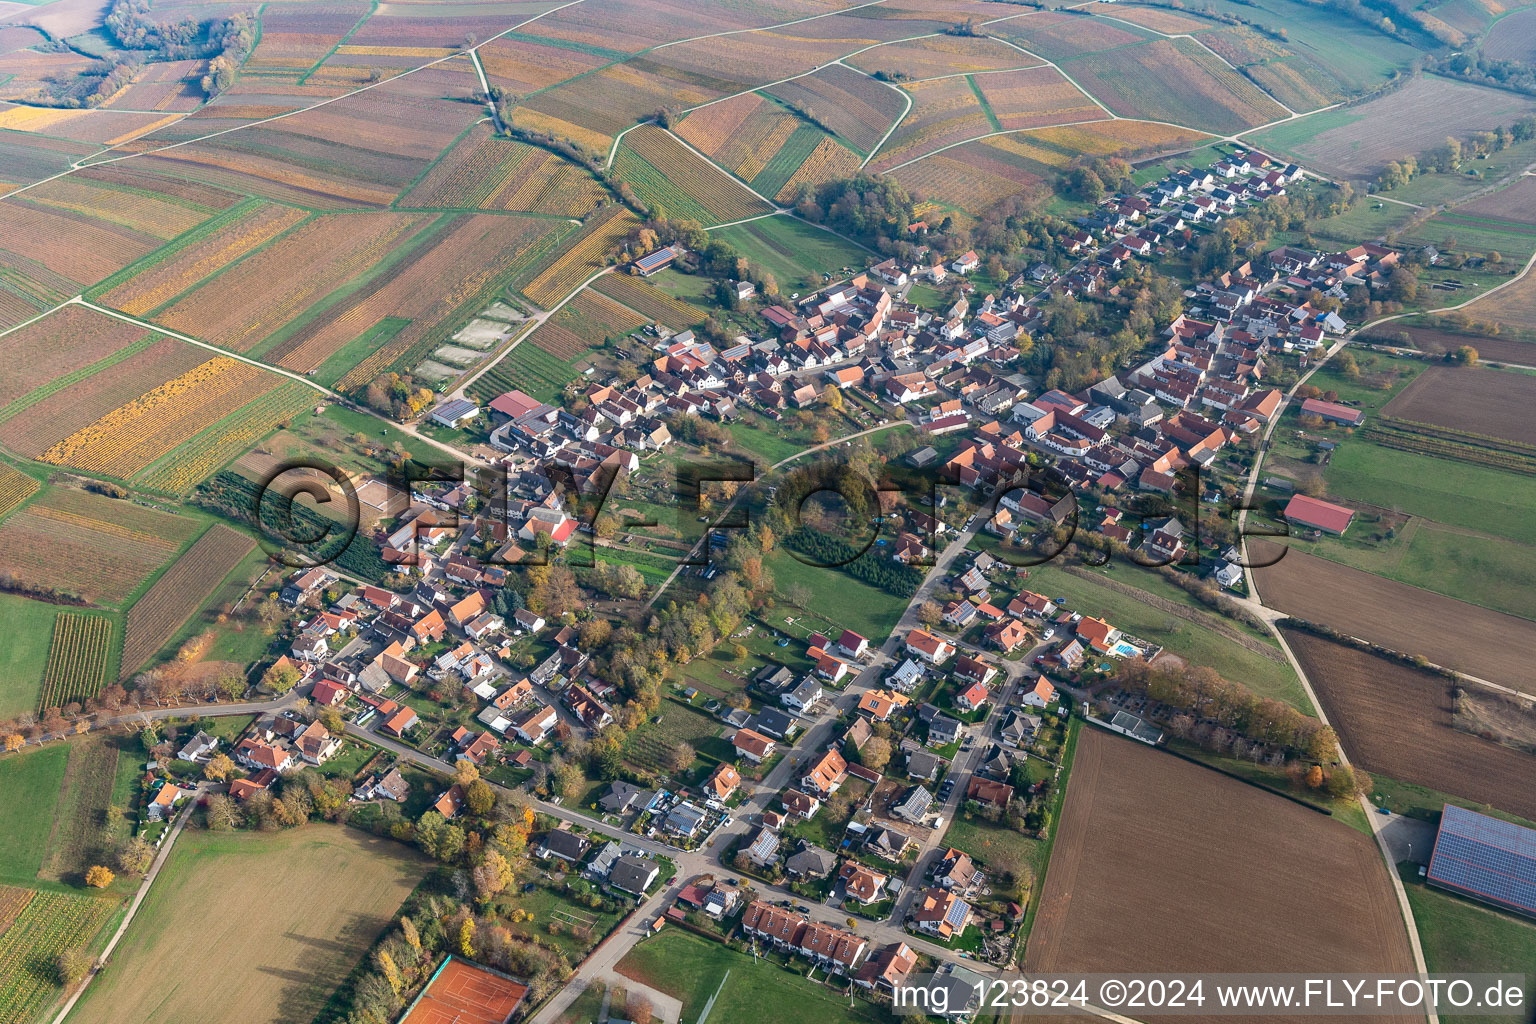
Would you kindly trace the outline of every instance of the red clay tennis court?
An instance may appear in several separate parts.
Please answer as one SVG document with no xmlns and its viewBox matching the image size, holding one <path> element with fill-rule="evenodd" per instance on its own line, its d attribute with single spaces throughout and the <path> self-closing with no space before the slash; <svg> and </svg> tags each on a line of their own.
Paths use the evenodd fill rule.
<svg viewBox="0 0 1536 1024">
<path fill-rule="evenodd" d="M 526 986 L 498 973 L 450 957 L 411 1007 L 399 1024 L 505 1024 L 528 990 Z"/>
</svg>

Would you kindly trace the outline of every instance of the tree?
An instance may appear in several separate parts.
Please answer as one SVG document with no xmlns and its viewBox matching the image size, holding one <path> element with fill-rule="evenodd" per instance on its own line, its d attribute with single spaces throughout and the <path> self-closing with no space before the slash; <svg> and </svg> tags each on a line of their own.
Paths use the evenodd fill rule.
<svg viewBox="0 0 1536 1024">
<path fill-rule="evenodd" d="M 297 668 L 285 658 L 280 660 L 267 670 L 263 677 L 262 684 L 269 692 L 280 695 L 288 692 L 296 685 L 300 678 L 300 674 Z"/>
<path fill-rule="evenodd" d="M 495 804 L 495 793 L 491 786 L 482 779 L 477 779 L 466 788 L 465 798 L 470 811 L 478 817 L 482 817 L 489 813 Z"/>
<path fill-rule="evenodd" d="M 479 779 L 479 772 L 477 767 L 471 762 L 467 760 L 459 760 L 455 766 L 455 783 L 461 787 L 466 788 Z"/>
<path fill-rule="evenodd" d="M 235 771 L 235 765 L 232 759 L 226 754 L 220 753 L 210 759 L 205 766 L 203 774 L 206 779 L 221 782 L 225 781 L 231 773 Z"/>
<path fill-rule="evenodd" d="M 463 851 L 467 840 L 467 836 L 463 828 L 455 825 L 447 825 L 438 836 L 436 855 L 438 860 L 447 863 L 455 861 Z"/>
<path fill-rule="evenodd" d="M 1324 783 L 1324 773 L 1321 766 L 1314 764 L 1307 773 L 1305 780 L 1307 786 L 1313 790 L 1321 788 Z"/>
<path fill-rule="evenodd" d="M 1477 349 L 1470 345 L 1461 345 L 1454 351 L 1452 358 L 1453 362 L 1463 366 L 1474 367 L 1478 365 L 1480 355 Z"/>
<path fill-rule="evenodd" d="M 91 956 L 81 947 L 70 947 L 60 952 L 55 959 L 55 973 L 61 985 L 69 986 L 83 979 L 89 971 L 93 963 Z"/>
<path fill-rule="evenodd" d="M 501 853 L 493 849 L 487 853 L 483 862 L 473 870 L 472 877 L 478 896 L 482 902 L 487 902 L 513 883 L 513 873 L 507 860 Z"/>
<path fill-rule="evenodd" d="M 110 869 L 102 865 L 94 865 L 86 871 L 85 880 L 87 885 L 96 888 L 106 888 L 114 881 L 115 875 Z"/>
<path fill-rule="evenodd" d="M 475 955 L 474 943 L 475 931 L 473 918 L 466 918 L 460 927 L 458 937 L 459 952 L 465 957 L 472 959 Z"/>
<path fill-rule="evenodd" d="M 209 832 L 227 832 L 235 827 L 235 802 L 222 793 L 216 793 L 208 798 L 208 809 L 207 813 L 208 827 Z"/>
<path fill-rule="evenodd" d="M 919 621 L 926 626 L 936 625 L 942 617 L 942 609 L 935 601 L 927 600 L 920 605 L 918 612 Z"/>
<path fill-rule="evenodd" d="M 867 740 L 860 754 L 861 761 L 864 766 L 878 772 L 883 770 L 890 761 L 891 753 L 891 745 L 889 740 L 876 736 Z"/>
<path fill-rule="evenodd" d="M 4 752 L 9 753 L 18 750 L 25 746 L 26 741 L 24 736 L 19 733 L 9 733 L 4 736 Z"/>
<path fill-rule="evenodd" d="M 668 752 L 667 761 L 668 767 L 675 772 L 683 772 L 691 766 L 696 757 L 696 752 L 692 745 L 682 741 Z"/>
<path fill-rule="evenodd" d="M 141 875 L 147 870 L 152 862 L 155 852 L 154 848 L 142 838 L 136 837 L 129 840 L 117 854 L 119 869 L 130 874 Z"/>
</svg>

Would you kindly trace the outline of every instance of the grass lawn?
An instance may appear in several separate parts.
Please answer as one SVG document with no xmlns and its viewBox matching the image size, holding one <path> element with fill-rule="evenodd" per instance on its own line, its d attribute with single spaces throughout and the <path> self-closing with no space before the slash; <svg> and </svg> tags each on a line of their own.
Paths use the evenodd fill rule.
<svg viewBox="0 0 1536 1024">
<path fill-rule="evenodd" d="M 0 720 L 37 711 L 41 681 L 48 657 L 54 621 L 59 611 L 58 606 L 7 594 L 0 594 L 0 630 L 13 639 L 0 652 Z"/>
<path fill-rule="evenodd" d="M 1446 524 L 1492 534 L 1526 544 L 1536 544 L 1536 518 L 1529 513 L 1536 504 L 1536 478 L 1482 466 L 1381 447 L 1356 437 L 1340 445 L 1325 473 L 1330 494 L 1369 503 Z M 1404 487 L 1404 481 L 1414 481 L 1412 487 Z"/>
<path fill-rule="evenodd" d="M 862 269 L 869 260 L 869 253 L 836 235 L 786 215 L 764 218 L 720 230 L 716 234 L 757 266 L 771 274 L 786 293 L 820 287 L 822 273 L 829 273 L 836 279 L 841 277 L 841 267 L 846 266 Z"/>
<path fill-rule="evenodd" d="M 183 833 L 115 956 L 74 1010 L 71 1020 L 107 1024 L 130 1020 L 198 1020 L 209 1022 L 310 1020 L 355 966 L 432 865 L 408 847 L 343 827 L 312 824 L 276 833 Z M 197 979 L 185 974 L 188 963 L 200 965 Z"/>
<path fill-rule="evenodd" d="M 864 636 L 877 646 L 889 636 L 908 604 L 909 600 L 868 585 L 834 568 L 808 565 L 799 560 L 781 543 L 768 557 L 766 567 L 773 573 L 776 591 L 782 598 L 795 584 L 804 584 L 812 594 L 805 609 L 799 609 L 783 600 L 768 618 L 771 625 L 782 630 L 806 633 L 827 628 L 850 629 Z M 797 617 L 797 624 L 809 627 L 803 631 L 784 625 L 784 616 Z M 801 621 L 805 614 L 823 620 L 819 623 Z"/>
<path fill-rule="evenodd" d="M 1419 879 L 1416 866 L 1408 865 L 1401 873 L 1423 947 L 1427 967 L 1431 973 L 1475 972 L 1480 973 L 1524 973 L 1526 980 L 1524 1005 L 1529 1008 L 1536 996 L 1536 974 L 1531 973 L 1531 965 L 1536 963 L 1536 924 L 1473 902 L 1429 886 Z M 1450 1022 L 1489 1018 L 1441 1014 L 1440 1020 Z"/>
<path fill-rule="evenodd" d="M 53 823 L 55 806 L 64 776 L 70 746 L 63 742 L 8 755 L 0 761 L 0 820 L 6 823 L 0 831 L 0 881 L 32 885 L 46 854 Z"/>
<path fill-rule="evenodd" d="M 1260 695 L 1281 700 L 1309 714 L 1313 712 L 1289 664 L 1267 658 L 1197 624 L 1150 607 L 1133 598 L 1046 564 L 1032 570 L 1025 586 L 1054 598 L 1065 597 L 1068 609 L 1104 619 L 1119 629 L 1161 645 L 1195 665 L 1210 667 L 1229 680 L 1243 684 Z"/>
<path fill-rule="evenodd" d="M 1384 806 L 1394 813 L 1437 824 L 1444 806 L 1451 803 L 1487 815 L 1536 829 L 1536 823 L 1490 806 L 1373 773 L 1372 778 L 1374 787 L 1371 799 L 1376 806 Z"/>
<path fill-rule="evenodd" d="M 704 713 L 692 709 L 674 700 L 663 700 L 656 717 L 662 719 L 659 723 L 650 720 L 630 734 L 624 748 L 626 761 L 638 768 L 667 772 L 666 760 L 672 750 L 682 743 L 690 744 L 697 752 L 718 760 L 734 760 L 734 749 L 719 735 L 726 727 L 723 723 Z"/>
<path fill-rule="evenodd" d="M 617 964 L 617 972 L 682 1000 L 684 1021 L 697 1021 L 707 1002 L 716 997 L 708 1020 L 722 1022 L 752 1021 L 756 1024 L 826 1024 L 848 1021 L 882 1021 L 893 1019 L 883 1010 L 859 1000 L 850 1008 L 847 995 L 804 978 L 804 964 L 789 972 L 769 959 L 755 960 L 750 956 L 680 929 L 668 929 L 641 942 Z"/>
<path fill-rule="evenodd" d="M 587 907 L 552 889 L 542 885 L 529 893 L 518 893 L 513 902 L 515 906 L 532 914 L 532 920 L 512 927 L 515 934 L 544 943 L 554 943 L 575 965 L 615 926 L 621 915 Z M 591 933 L 584 937 L 575 933 L 573 924 L 561 915 L 570 915 L 582 922 L 591 922 Z M 559 930 L 552 935 L 548 927 L 554 922 Z"/>
</svg>

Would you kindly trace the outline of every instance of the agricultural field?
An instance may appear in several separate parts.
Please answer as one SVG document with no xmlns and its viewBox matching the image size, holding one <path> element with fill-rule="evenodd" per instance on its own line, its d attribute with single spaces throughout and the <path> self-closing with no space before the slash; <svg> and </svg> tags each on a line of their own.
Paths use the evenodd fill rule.
<svg viewBox="0 0 1536 1024">
<path fill-rule="evenodd" d="M 1097 121 L 1103 117 L 1103 110 L 1051 67 L 970 76 L 992 117 L 1003 130 L 1011 131 L 1084 121 Z"/>
<path fill-rule="evenodd" d="M 698 326 L 708 315 L 704 310 L 672 297 L 639 277 L 620 273 L 601 276 L 591 286 L 593 290 L 640 314 L 649 320 L 661 323 L 676 332 Z M 770 218 L 721 232 L 722 237 L 729 237 L 730 233 L 774 220 Z"/>
<path fill-rule="evenodd" d="M 522 211 L 580 218 L 609 199 L 608 191 L 587 170 L 547 150 L 524 142 L 496 137 L 488 124 L 474 125 L 397 204 L 400 208 L 467 209 Z"/>
<path fill-rule="evenodd" d="M 132 606 L 125 618 L 123 646 L 119 678 L 127 678 L 136 672 L 172 637 L 186 620 L 200 607 L 219 584 L 255 546 L 250 538 L 221 524 L 214 524 Z"/>
<path fill-rule="evenodd" d="M 339 2 L 322 5 L 300 4 L 272 4 L 262 12 L 260 37 L 257 45 L 243 66 L 248 74 L 301 74 L 310 70 L 329 54 L 360 22 L 371 11 L 368 4 Z"/>
<path fill-rule="evenodd" d="M 691 112 L 676 128 L 677 135 L 762 194 L 787 202 L 802 184 L 813 184 L 854 173 L 861 161 L 861 155 L 779 103 L 758 93 L 749 93 Z"/>
<path fill-rule="evenodd" d="M 1506 746 L 1457 726 L 1452 681 L 1437 673 L 1416 668 L 1300 630 L 1287 629 L 1286 640 L 1298 658 L 1352 762 L 1369 771 L 1450 794 L 1536 821 L 1536 792 L 1530 783 L 1536 768 L 1530 753 Z M 1529 728 L 1536 742 L 1536 715 L 1530 716 Z M 1413 715 L 1403 715 L 1404 706 L 1416 709 Z M 1481 688 L 1468 684 L 1468 690 L 1481 693 Z"/>
<path fill-rule="evenodd" d="M 73 489 L 54 486 L 0 524 L 0 543 L 7 550 L 6 571 L 16 580 L 28 586 L 77 595 L 82 601 L 115 605 L 125 600 L 203 526 L 201 520 L 159 511 Z"/>
<path fill-rule="evenodd" d="M 551 307 L 566 297 L 590 277 L 609 264 L 608 257 L 637 223 L 634 217 L 621 207 L 614 206 L 597 212 L 584 223 L 582 233 L 553 256 L 547 256 L 522 275 L 528 279 L 519 289 L 528 300 L 546 308 Z"/>
<path fill-rule="evenodd" d="M 119 764 L 119 740 L 103 734 L 71 740 L 64 774 L 53 809 L 47 851 L 37 876 L 43 881 L 79 885 L 87 868 L 93 863 L 109 861 L 115 837 L 109 815 Z M 127 759 L 137 760 L 143 750 L 124 750 Z"/>
<path fill-rule="evenodd" d="M 1421 656 L 1433 663 L 1505 685 L 1520 685 L 1529 675 L 1521 650 L 1536 639 L 1536 622 L 1471 605 L 1403 584 L 1293 548 L 1273 566 L 1252 570 L 1257 589 L 1266 605 L 1411 656 Z M 1273 550 L 1268 545 L 1249 545 L 1257 559 Z M 1432 631 L 1421 627 L 1426 621 L 1438 624 Z"/>
<path fill-rule="evenodd" d="M 731 227 L 718 232 L 719 236 L 748 258 L 751 263 L 772 274 L 782 290 L 792 291 L 821 285 L 821 273 L 831 274 L 834 279 L 842 277 L 841 268 L 862 266 L 869 257 L 868 253 L 839 236 L 787 216 L 774 216 Z"/>
<path fill-rule="evenodd" d="M 1104 53 L 1092 54 L 1065 62 L 1062 70 L 1121 117 L 1164 121 L 1211 133 L 1232 133 L 1288 116 L 1280 105 L 1191 39 L 1161 39 Z"/>
<path fill-rule="evenodd" d="M 147 315 L 218 271 L 248 255 L 307 218 L 306 211 L 251 199 L 203 225 L 201 229 L 106 282 L 94 295 L 102 303 L 135 316 Z"/>
<path fill-rule="evenodd" d="M 968 77 L 942 79 L 904 86 L 912 100 L 912 107 L 891 136 L 881 147 L 871 164 L 871 169 L 884 171 L 949 145 L 998 131 L 981 102 L 979 92 Z"/>
<path fill-rule="evenodd" d="M 869 154 L 906 107 L 900 91 L 867 75 L 859 73 L 841 65 L 834 65 L 772 87 L 767 91 L 846 141 L 862 154 Z"/>
<path fill-rule="evenodd" d="M 223 417 L 228 408 L 242 406 L 274 390 L 281 380 L 270 372 L 224 356 L 217 356 L 140 396 L 65 437 L 37 456 L 40 461 L 109 476 L 130 477 Z"/>
<path fill-rule="evenodd" d="M 979 139 L 903 166 L 895 175 L 911 193 L 978 216 L 1010 196 L 1035 194 L 1069 168 L 1074 160 L 1094 156 L 1119 156 L 1136 161 L 1197 145 L 1205 136 L 1195 132 L 1157 124 L 1120 119 L 1105 119 L 1090 123 L 1046 128 Z"/>
<path fill-rule="evenodd" d="M 987 26 L 991 32 L 1048 60 L 1060 61 L 1106 50 L 1117 50 L 1153 38 L 1152 32 L 1144 32 L 1132 25 L 1118 24 L 1074 11 L 1043 11 Z"/>
<path fill-rule="evenodd" d="M 1536 10 L 1523 10 L 1510 13 L 1498 20 L 1488 32 L 1481 47 L 1483 55 L 1492 59 L 1530 62 L 1536 59 Z"/>
<path fill-rule="evenodd" d="M 1528 413 L 1536 399 L 1536 378 L 1520 373 L 1438 367 L 1431 367 L 1421 374 L 1382 409 L 1382 415 L 1488 439 L 1500 439 L 1523 446 L 1536 445 L 1536 425 L 1531 424 Z"/>
<path fill-rule="evenodd" d="M 1482 359 L 1528 365 L 1536 361 L 1536 344 L 1510 336 L 1493 337 L 1485 334 L 1467 334 L 1444 328 L 1436 318 L 1431 317 L 1413 321 L 1400 321 L 1392 323 L 1370 333 L 1372 340 L 1404 345 L 1429 353 L 1441 354 L 1454 351 L 1464 345 L 1470 345 L 1477 349 Z M 1483 312 L 1487 306 L 1481 304 L 1470 308 Z M 1486 301 L 1490 303 L 1504 296 L 1506 291 Z"/>
<path fill-rule="evenodd" d="M 77 946 L 90 947 L 117 907 L 117 899 L 49 891 L 37 891 L 4 934 L 0 949 L 0 1007 L 5 1011 L 5 1021 L 23 1024 L 36 1018 L 60 992 L 52 962 L 65 949 Z"/>
<path fill-rule="evenodd" d="M 635 190 L 636 194 L 651 212 L 664 211 L 670 217 L 692 219 L 707 225 L 734 221 L 769 212 L 768 204 L 697 156 L 664 129 L 656 125 L 644 124 L 625 135 L 614 163 L 614 170 L 618 178 Z"/>
<path fill-rule="evenodd" d="M 115 955 L 111 967 L 97 978 L 71 1016 L 81 1022 L 116 1022 L 134 1019 L 276 1022 L 312 1018 L 341 981 L 345 979 L 431 866 L 406 846 L 339 826 L 313 824 L 279 833 L 184 833 Z M 212 981 L 197 986 L 178 983 L 186 963 L 198 963 Z M 276 891 L 305 892 L 303 900 L 271 898 Z"/>
<path fill-rule="evenodd" d="M 1269 971 L 1412 972 L 1413 958 L 1386 872 L 1372 838 L 1311 809 L 1139 743 L 1087 727 L 1080 737 L 1040 908 L 1030 935 L 1024 966 L 1026 972 L 1109 971 L 1130 962 L 1147 971 Z"/>
<path fill-rule="evenodd" d="M 1282 152 L 1323 173 L 1347 177 L 1376 175 L 1390 160 L 1418 154 L 1444 142 L 1446 137 L 1510 124 L 1536 109 L 1536 100 L 1434 76 L 1419 76 L 1401 88 L 1359 105 L 1319 113 L 1254 135 L 1254 142 L 1267 150 Z"/>
<path fill-rule="evenodd" d="M 181 174 L 246 193 L 307 205 L 318 202 L 335 207 L 380 206 L 392 202 L 454 139 L 482 115 L 484 107 L 463 101 L 475 84 L 473 77 L 435 66 L 282 118 L 160 151 L 142 159 L 150 170 L 177 169 Z"/>
<path fill-rule="evenodd" d="M 55 623 L 37 709 L 61 708 L 96 696 L 107 683 L 112 655 L 114 628 L 113 621 L 107 617 L 66 611 L 58 613 Z"/>
<path fill-rule="evenodd" d="M 247 450 L 258 441 L 313 406 L 317 393 L 299 382 L 285 381 L 269 391 L 178 445 L 136 475 L 133 481 L 143 487 L 171 494 L 183 494 Z"/>
<path fill-rule="evenodd" d="M 1495 294 L 1476 301 L 1464 311 L 1469 315 L 1481 319 L 1497 322 L 1504 326 L 1525 331 L 1536 331 L 1536 275 L 1528 275 Z M 1473 345 L 1482 353 L 1486 349 L 1489 357 L 1498 358 L 1495 348 L 1488 348 L 1486 342 L 1480 340 Z"/>
<path fill-rule="evenodd" d="M 891 80 L 920 80 L 948 75 L 1036 66 L 1041 62 L 1001 42 L 990 38 L 941 35 L 907 41 L 889 43 L 852 56 L 845 62 L 871 75 L 882 75 Z"/>
<path fill-rule="evenodd" d="M 568 47 L 537 41 L 516 32 L 485 43 L 477 52 L 489 81 L 517 94 L 526 94 L 547 88 L 574 77 L 603 67 L 609 61 L 602 55 Z"/>
<path fill-rule="evenodd" d="M 568 225 L 544 219 L 482 214 L 451 218 L 414 249 L 409 259 L 395 258 L 355 290 L 321 304 L 321 311 L 293 331 L 281 334 L 276 344 L 264 350 L 264 358 L 299 373 L 313 373 L 339 353 L 348 353 L 349 368 L 336 379 L 336 387 L 344 391 L 362 387 L 390 367 L 415 365 L 487 302 L 490 297 L 554 247 L 567 232 Z M 409 321 L 394 331 L 387 343 L 367 352 L 353 352 L 348 343 L 388 318 Z"/>
<path fill-rule="evenodd" d="M 32 477 L 0 462 L 0 519 L 8 514 L 37 492 L 41 485 Z"/>
</svg>

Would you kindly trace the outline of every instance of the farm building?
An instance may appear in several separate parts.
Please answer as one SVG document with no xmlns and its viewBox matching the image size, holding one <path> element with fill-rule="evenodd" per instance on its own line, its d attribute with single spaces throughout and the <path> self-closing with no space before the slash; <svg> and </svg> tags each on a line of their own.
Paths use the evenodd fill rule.
<svg viewBox="0 0 1536 1024">
<path fill-rule="evenodd" d="M 449 955 L 401 1019 L 401 1024 L 506 1024 L 528 992 L 528 987 L 508 976 Z"/>
<path fill-rule="evenodd" d="M 659 271 L 670 265 L 675 259 L 677 254 L 672 247 L 663 247 L 644 256 L 634 261 L 633 266 L 643 278 Z"/>
<path fill-rule="evenodd" d="M 1350 524 L 1354 514 L 1352 510 L 1335 504 L 1303 495 L 1294 495 L 1287 504 L 1282 514 L 1286 522 L 1317 530 L 1337 536 L 1342 536 Z"/>
<path fill-rule="evenodd" d="M 1361 426 L 1364 421 L 1364 414 L 1361 410 L 1331 402 L 1310 398 L 1303 401 L 1300 408 L 1300 415 L 1315 415 L 1327 421 L 1353 427 Z"/>
<path fill-rule="evenodd" d="M 1457 893 L 1530 918 L 1536 918 L 1536 831 L 1453 805 L 1445 805 L 1427 874 L 1430 883 Z"/>
<path fill-rule="evenodd" d="M 462 399 L 454 399 L 445 402 L 436 407 L 430 415 L 432 421 L 446 427 L 457 428 L 464 422 L 473 418 L 479 414 L 479 407 L 472 402 Z"/>
</svg>

